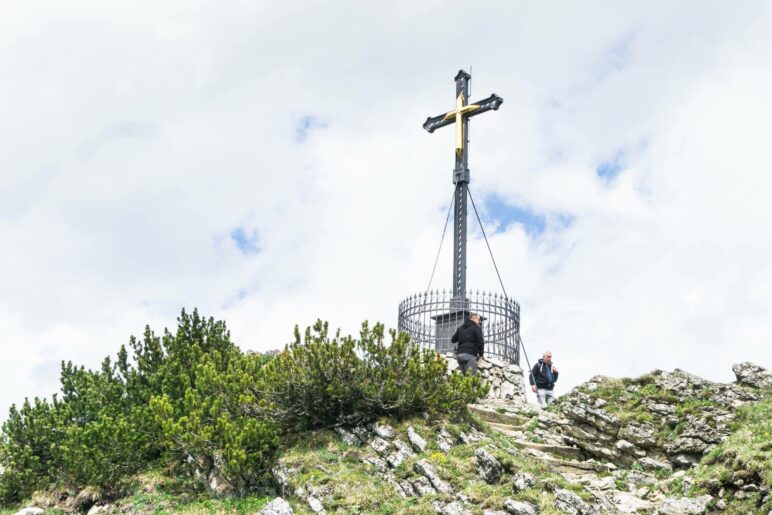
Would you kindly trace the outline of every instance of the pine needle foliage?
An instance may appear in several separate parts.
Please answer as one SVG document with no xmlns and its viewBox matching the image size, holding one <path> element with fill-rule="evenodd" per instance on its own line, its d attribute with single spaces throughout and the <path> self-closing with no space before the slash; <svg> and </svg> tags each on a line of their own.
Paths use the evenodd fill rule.
<svg viewBox="0 0 772 515">
<path fill-rule="evenodd" d="M 42 488 L 73 492 L 87 486 L 98 488 L 104 498 L 121 496 L 131 476 L 153 468 L 170 468 L 190 478 L 191 487 L 218 488 L 229 495 L 244 493 L 261 484 L 274 460 L 280 435 L 310 428 L 356 423 L 386 415 L 401 418 L 418 414 L 463 412 L 466 404 L 485 394 L 486 387 L 475 377 L 448 375 L 445 358 L 412 344 L 406 335 L 391 332 L 391 344 L 384 343 L 384 326 L 363 324 L 359 338 L 330 336 L 327 323 L 319 321 L 301 337 L 296 327 L 295 341 L 276 356 L 244 353 L 232 342 L 224 322 L 182 311 L 175 332 L 167 330 L 159 336 L 147 327 L 141 339 L 130 338 L 128 347 L 122 346 L 115 360 L 106 357 L 97 371 L 67 362 L 61 364 L 61 391 L 50 399 L 27 400 L 18 408 L 13 405 L 0 433 L 0 504 L 18 503 Z"/>
<path fill-rule="evenodd" d="M 253 388 L 257 402 L 253 406 L 254 412 L 278 421 L 287 432 L 339 425 L 352 425 L 383 416 L 400 418 L 426 412 L 443 413 L 462 412 L 465 406 L 486 393 L 487 388 L 477 376 L 446 375 L 447 363 L 444 357 L 432 351 L 420 348 L 403 333 L 390 332 L 391 341 L 386 345 L 384 326 L 378 323 L 371 328 L 367 322 L 363 323 L 358 340 L 350 336 L 341 337 L 340 332 L 330 336 L 328 323 L 318 320 L 312 328 L 307 328 L 301 341 L 299 329 L 295 327 L 295 341 L 266 366 Z"/>
</svg>

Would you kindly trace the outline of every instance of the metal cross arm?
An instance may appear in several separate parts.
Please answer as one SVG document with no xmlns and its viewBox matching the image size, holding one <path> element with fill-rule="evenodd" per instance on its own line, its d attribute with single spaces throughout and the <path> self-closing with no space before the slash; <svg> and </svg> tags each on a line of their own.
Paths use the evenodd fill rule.
<svg viewBox="0 0 772 515">
<path fill-rule="evenodd" d="M 492 110 L 497 110 L 503 102 L 502 98 L 493 93 L 491 96 L 483 100 L 462 107 L 444 114 L 433 117 L 428 117 L 423 125 L 424 129 L 431 133 L 435 130 L 457 122 L 464 115 L 471 117 Z"/>
</svg>

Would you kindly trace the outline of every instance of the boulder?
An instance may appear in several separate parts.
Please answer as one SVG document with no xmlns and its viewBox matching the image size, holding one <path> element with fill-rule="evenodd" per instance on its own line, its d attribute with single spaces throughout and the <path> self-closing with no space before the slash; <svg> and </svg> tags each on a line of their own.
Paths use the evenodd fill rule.
<svg viewBox="0 0 772 515">
<path fill-rule="evenodd" d="M 321 501 L 317 498 L 313 496 L 308 496 L 306 500 L 311 510 L 315 513 L 319 515 L 325 515 L 326 512 Z"/>
<path fill-rule="evenodd" d="M 288 502 L 281 497 L 277 497 L 269 503 L 262 508 L 258 513 L 258 515 L 294 515 L 294 512 Z"/>
<path fill-rule="evenodd" d="M 708 449 L 709 445 L 702 440 L 697 438 L 692 438 L 680 436 L 664 447 L 668 455 L 687 454 L 696 454 L 701 455 Z"/>
<path fill-rule="evenodd" d="M 631 422 L 619 430 L 618 437 L 626 440 L 642 448 L 651 448 L 656 445 L 655 430 L 651 425 L 644 423 L 633 423 Z"/>
<path fill-rule="evenodd" d="M 437 513 L 444 515 L 471 515 L 471 511 L 470 511 L 463 506 L 461 502 L 455 501 L 444 505 L 440 505 L 437 509 Z"/>
<path fill-rule="evenodd" d="M 768 388 L 772 387 L 772 374 L 764 368 L 749 362 L 743 362 L 732 366 L 732 369 L 737 379 L 737 383 L 755 388 Z"/>
<path fill-rule="evenodd" d="M 622 452 L 638 458 L 644 457 L 646 454 L 646 452 L 640 449 L 630 442 L 623 439 L 621 439 L 616 442 L 615 447 Z"/>
<path fill-rule="evenodd" d="M 411 425 L 408 429 L 408 440 L 411 446 L 415 452 L 423 452 L 427 444 L 425 439 L 424 439 L 416 432 Z"/>
<path fill-rule="evenodd" d="M 315 513 L 319 515 L 323 515 L 327 512 L 324 511 L 324 506 L 321 501 L 312 495 L 309 495 L 306 499 L 309 508 Z"/>
<path fill-rule="evenodd" d="M 477 465 L 476 467 L 478 476 L 489 484 L 497 483 L 500 479 L 503 471 L 503 467 L 500 462 L 483 448 L 479 448 L 474 452 L 477 459 Z"/>
<path fill-rule="evenodd" d="M 437 491 L 441 493 L 450 493 L 451 489 L 450 485 L 439 477 L 431 465 L 427 461 L 422 459 L 417 461 L 414 466 L 416 472 L 426 477 Z"/>
<path fill-rule="evenodd" d="M 510 499 L 506 499 L 504 503 L 504 507 L 509 515 L 536 515 L 536 509 L 529 503 Z"/>
<path fill-rule="evenodd" d="M 638 461 L 645 470 L 672 470 L 672 466 L 669 462 L 659 461 L 654 459 L 650 457 L 645 457 L 638 460 Z"/>
<path fill-rule="evenodd" d="M 377 436 L 371 441 L 370 446 L 378 455 L 382 456 L 388 453 L 391 448 L 391 443 L 379 436 Z"/>
<path fill-rule="evenodd" d="M 403 441 L 399 440 L 395 440 L 393 444 L 396 449 L 393 453 L 389 455 L 386 459 L 390 466 L 394 468 L 398 467 L 403 461 L 409 457 L 414 456 L 414 453 L 408 444 Z"/>
<path fill-rule="evenodd" d="M 519 492 L 526 489 L 533 487 L 536 482 L 535 478 L 531 475 L 527 473 L 522 472 L 516 474 L 513 478 L 513 489 L 515 493 Z"/>
<path fill-rule="evenodd" d="M 573 492 L 563 489 L 558 489 L 555 493 L 555 508 L 564 513 L 567 513 L 575 515 L 585 515 L 593 513 L 593 509 L 588 504 L 582 500 L 580 496 Z"/>
<path fill-rule="evenodd" d="M 362 444 L 362 442 L 355 434 L 348 430 L 344 428 L 340 427 L 335 427 L 334 430 L 343 441 L 347 444 L 353 446 L 358 446 Z"/>
<path fill-rule="evenodd" d="M 372 431 L 378 436 L 389 441 L 395 437 L 395 432 L 393 428 L 386 424 L 376 423 L 371 426 Z"/>
<path fill-rule="evenodd" d="M 367 428 L 363 426 L 357 426 L 352 429 L 352 433 L 357 436 L 362 443 L 366 443 L 370 440 L 371 435 Z"/>
<path fill-rule="evenodd" d="M 411 483 L 416 496 L 420 497 L 436 493 L 435 489 L 428 478 L 424 476 L 419 476 L 419 477 L 412 479 Z"/>
<path fill-rule="evenodd" d="M 449 434 L 445 428 L 442 428 L 437 438 L 437 444 L 441 451 L 446 453 L 453 447 L 454 443 L 452 436 Z"/>
<path fill-rule="evenodd" d="M 667 498 L 660 502 L 656 513 L 664 515 L 682 515 L 686 514 L 691 515 L 701 515 L 706 513 L 708 504 L 713 498 L 709 495 L 704 495 L 693 498 L 678 498 L 680 499 Z"/>
<path fill-rule="evenodd" d="M 406 496 L 411 497 L 418 495 L 415 490 L 412 483 L 408 480 L 404 480 L 399 483 L 399 485 L 402 491 Z"/>
</svg>

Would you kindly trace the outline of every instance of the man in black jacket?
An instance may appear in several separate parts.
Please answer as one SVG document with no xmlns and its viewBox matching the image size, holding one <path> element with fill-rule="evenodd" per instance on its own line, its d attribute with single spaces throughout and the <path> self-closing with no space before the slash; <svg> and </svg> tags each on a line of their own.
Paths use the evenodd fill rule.
<svg viewBox="0 0 772 515">
<path fill-rule="evenodd" d="M 473 376 L 477 374 L 477 359 L 484 357 L 484 345 L 483 336 L 481 328 L 481 318 L 479 314 L 471 313 L 468 320 L 462 325 L 458 327 L 451 339 L 451 343 L 458 343 L 456 358 L 464 375 L 469 368 Z"/>
<path fill-rule="evenodd" d="M 558 371 L 552 362 L 552 353 L 547 350 L 534 366 L 529 377 L 529 381 L 533 392 L 537 394 L 538 401 L 541 406 L 545 407 L 555 400 L 553 391 L 554 385 L 558 378 Z"/>
</svg>

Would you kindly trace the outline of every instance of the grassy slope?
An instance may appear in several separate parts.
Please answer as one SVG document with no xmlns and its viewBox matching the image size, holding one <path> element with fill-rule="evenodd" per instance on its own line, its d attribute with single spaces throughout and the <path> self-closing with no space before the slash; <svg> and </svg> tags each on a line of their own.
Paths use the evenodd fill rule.
<svg viewBox="0 0 772 515">
<path fill-rule="evenodd" d="M 428 446 L 424 452 L 402 464 L 394 473 L 397 480 L 414 477 L 413 464 L 418 459 L 427 459 L 442 477 L 450 482 L 455 492 L 461 492 L 479 507 L 478 514 L 484 509 L 501 509 L 505 498 L 526 500 L 538 505 L 542 514 L 555 513 L 553 487 L 572 489 L 587 500 L 589 495 L 578 486 L 570 485 L 540 462 L 513 448 L 507 439 L 478 421 L 450 423 L 446 421 L 428 422 L 419 417 L 399 423 L 392 423 L 402 439 L 410 424 L 427 440 Z M 431 502 L 438 499 L 447 502 L 455 499 L 440 494 L 419 498 L 404 499 L 397 495 L 392 485 L 380 479 L 372 466 L 361 461 L 361 456 L 374 454 L 368 447 L 348 447 L 332 431 L 317 431 L 304 434 L 286 442 L 280 457 L 285 464 L 298 469 L 297 484 L 311 484 L 329 494 L 324 503 L 329 512 L 356 513 L 436 513 Z M 689 495 L 697 495 L 708 491 L 708 480 L 728 481 L 738 478 L 737 473 L 757 475 L 761 484 L 769 487 L 772 482 L 772 390 L 763 401 L 740 409 L 731 436 L 708 455 L 696 472 L 696 482 Z M 117 503 L 118 507 L 130 507 L 134 513 L 256 513 L 271 497 L 252 496 L 233 500 L 212 500 L 201 494 L 183 494 L 178 483 L 157 472 L 139 476 L 133 493 Z M 604 381 L 597 389 L 584 392 L 609 402 L 604 408 L 622 417 L 648 421 L 651 414 L 643 408 L 645 399 L 666 400 L 668 394 L 655 386 L 648 377 Z M 508 475 L 499 484 L 487 485 L 476 476 L 474 450 L 483 445 L 504 464 Z M 442 426 L 454 434 L 469 430 L 471 423 L 488 436 L 481 442 L 456 446 L 446 454 L 437 449 L 436 436 Z M 748 499 L 734 499 L 731 494 L 725 498 L 729 501 L 725 513 L 767 513 L 772 507 L 772 499 L 763 507 L 757 506 L 758 493 L 752 493 Z M 538 479 L 537 485 L 517 494 L 513 494 L 510 474 L 520 471 L 529 472 Z M 711 401 L 704 399 L 694 399 L 678 406 L 679 414 L 691 413 Z M 310 513 L 304 502 L 291 498 L 290 502 L 297 513 Z M 662 429 L 661 438 L 670 438 L 678 432 L 677 428 Z M 0 515 L 15 513 L 16 508 L 0 510 Z M 638 386 L 639 392 L 627 390 L 630 385 Z M 680 482 L 673 484 L 674 493 L 680 489 Z M 63 513 L 51 508 L 48 513 Z"/>
<path fill-rule="evenodd" d="M 752 405 L 747 405 L 740 409 L 731 435 L 705 457 L 699 467 L 697 474 L 700 492 L 708 491 L 710 480 L 718 480 L 724 483 L 742 478 L 747 483 L 749 478 L 758 481 L 769 489 L 772 485 L 772 390 L 768 390 L 762 400 Z M 725 512 L 734 514 L 765 513 L 772 511 L 772 495 L 768 496 L 764 506 L 757 506 L 758 494 L 754 493 L 745 499 L 731 499 Z"/>
</svg>

